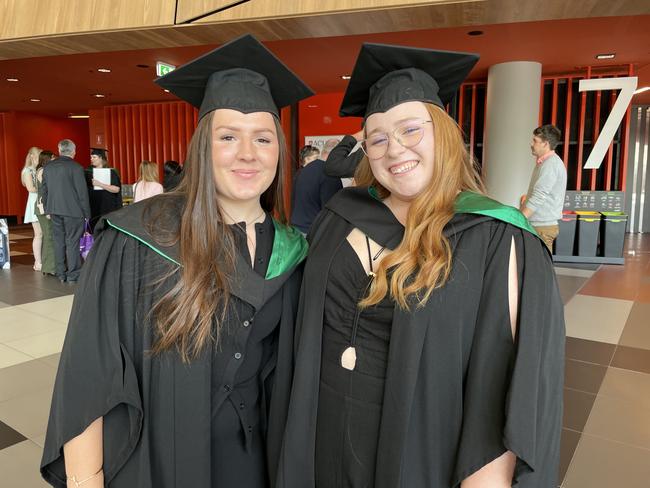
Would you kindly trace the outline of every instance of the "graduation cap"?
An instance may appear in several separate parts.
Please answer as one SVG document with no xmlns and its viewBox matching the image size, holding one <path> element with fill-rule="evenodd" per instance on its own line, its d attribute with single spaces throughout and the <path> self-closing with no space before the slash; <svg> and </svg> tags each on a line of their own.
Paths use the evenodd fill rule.
<svg viewBox="0 0 650 488">
<path fill-rule="evenodd" d="M 304 83 L 281 61 L 254 37 L 248 34 L 233 40 L 189 62 L 166 75 L 154 80 L 157 84 L 199 109 L 199 119 L 211 111 L 222 108 L 237 110 L 243 113 L 262 112 L 270 112 L 279 118 L 279 109 L 313 95 L 313 91 Z"/>
<path fill-rule="evenodd" d="M 103 148 L 97 148 L 91 147 L 90 150 L 90 155 L 96 155 L 105 160 L 107 160 L 107 156 L 108 150 Z"/>
<path fill-rule="evenodd" d="M 480 57 L 477 54 L 371 43 L 363 43 L 339 111 L 341 116 L 357 116 L 366 118 L 371 114 L 384 112 L 401 103 L 409 101 L 430 102 L 442 108 L 451 100 Z"/>
</svg>

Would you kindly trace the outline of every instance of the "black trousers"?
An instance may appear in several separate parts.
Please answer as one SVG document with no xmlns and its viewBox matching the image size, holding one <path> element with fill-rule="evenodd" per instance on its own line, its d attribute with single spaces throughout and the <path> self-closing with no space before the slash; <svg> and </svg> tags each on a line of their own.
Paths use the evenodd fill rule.
<svg viewBox="0 0 650 488">
<path fill-rule="evenodd" d="M 54 243 L 55 267 L 55 274 L 59 279 L 69 281 L 78 281 L 82 263 L 80 253 L 80 239 L 83 233 L 84 227 L 84 218 L 55 215 L 51 215 L 53 243 Z"/>
</svg>

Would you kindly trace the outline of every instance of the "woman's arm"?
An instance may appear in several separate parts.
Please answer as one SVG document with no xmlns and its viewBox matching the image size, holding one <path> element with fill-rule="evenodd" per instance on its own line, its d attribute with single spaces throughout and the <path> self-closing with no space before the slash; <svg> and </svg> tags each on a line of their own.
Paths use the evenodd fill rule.
<svg viewBox="0 0 650 488">
<path fill-rule="evenodd" d="M 517 457 L 510 451 L 506 451 L 505 453 L 476 472 L 464 480 L 461 484 L 461 488 L 510 488 L 512 485 L 512 480 Z M 508 275 L 508 289 L 510 321 L 512 335 L 514 340 L 517 326 L 517 322 L 519 293 L 517 261 L 514 238 L 512 237 L 510 253 Z"/>
<path fill-rule="evenodd" d="M 30 193 L 34 193 L 38 191 L 34 184 L 32 177 L 32 173 L 27 171 L 23 171 L 21 175 L 21 179 L 22 183 Z"/>
<path fill-rule="evenodd" d="M 101 181 L 94 179 L 92 179 L 92 185 L 101 187 L 104 190 L 108 191 L 112 193 L 117 193 L 121 190 L 119 186 L 113 185 L 109 185 L 101 182 Z"/>
<path fill-rule="evenodd" d="M 64 446 L 65 465 L 66 475 L 68 479 L 67 484 L 67 488 L 100 488 L 104 487 L 104 481 L 102 468 L 103 462 L 103 418 L 101 417 L 90 424 L 81 434 L 67 442 Z"/>
</svg>

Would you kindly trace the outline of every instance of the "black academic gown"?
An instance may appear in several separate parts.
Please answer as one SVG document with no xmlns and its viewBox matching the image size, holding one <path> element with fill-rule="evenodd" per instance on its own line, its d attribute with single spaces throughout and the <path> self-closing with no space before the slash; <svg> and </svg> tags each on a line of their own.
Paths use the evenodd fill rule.
<svg viewBox="0 0 650 488">
<path fill-rule="evenodd" d="M 222 487 L 213 479 L 211 449 L 215 401 L 227 401 L 232 383 L 224 383 L 221 394 L 214 395 L 214 349 L 210 347 L 189 364 L 184 364 L 175 350 L 153 357 L 149 352 L 154 341 L 148 314 L 156 300 L 178 280 L 178 246 L 162 246 L 149 234 L 142 222 L 146 201 L 116 212 L 97 226 L 98 237 L 86 263 L 76 293 L 56 380 L 41 467 L 42 476 L 53 486 L 65 488 L 63 444 L 83 432 L 95 418 L 103 416 L 104 474 L 107 486 L 113 488 Z M 260 373 L 260 415 L 268 446 L 268 467 L 275 473 L 281 433 L 286 416 L 291 369 L 293 326 L 301 277 L 301 263 L 305 243 L 296 231 L 290 231 L 277 250 L 276 245 L 283 232 L 276 226 L 272 258 L 275 269 L 285 270 L 273 278 L 265 279 L 254 272 L 242 256 L 238 255 L 231 299 L 242 305 L 231 309 L 252 310 L 252 316 L 240 317 L 228 314 L 223 332 L 234 330 L 243 343 L 254 326 L 255 311 L 279 293 L 283 312 L 273 336 L 275 354 L 267 361 Z M 180 206 L 176 204 L 164 217 L 171 224 L 180 221 Z M 238 358 L 227 361 L 224 377 L 235 377 Z M 162 196 L 151 199 L 154 209 Z M 151 285 L 158 280 L 163 280 L 160 289 Z M 295 257 L 278 265 L 288 254 Z M 251 321 L 251 326 L 241 325 L 244 319 Z M 273 385 L 277 378 L 279 386 L 276 391 Z"/>
<path fill-rule="evenodd" d="M 445 286 L 433 292 L 425 307 L 412 306 L 410 312 L 395 307 L 391 331 L 375 475 L 375 488 L 455 488 L 471 474 L 509 450 L 518 456 L 513 485 L 520 488 L 546 488 L 556 486 L 562 413 L 564 334 L 563 310 L 550 257 L 540 240 L 533 233 L 488 216 L 458 213 L 444 229 L 454 249 L 452 274 Z M 356 226 L 379 244 L 393 249 L 403 238 L 403 228 L 384 204 L 369 195 L 367 188 L 350 188 L 334 196 L 311 230 L 309 256 L 305 268 L 297 321 L 295 376 L 277 480 L 278 488 L 314 488 L 314 456 L 318 403 L 323 310 L 328 269 L 350 231 Z M 507 290 L 511 239 L 515 240 L 519 269 L 520 297 L 516 340 L 512 339 Z"/>
</svg>

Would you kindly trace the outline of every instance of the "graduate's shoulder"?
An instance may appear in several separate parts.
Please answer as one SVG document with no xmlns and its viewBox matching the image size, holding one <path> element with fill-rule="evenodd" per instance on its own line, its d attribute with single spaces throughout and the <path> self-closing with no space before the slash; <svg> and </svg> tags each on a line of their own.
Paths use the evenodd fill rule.
<svg viewBox="0 0 650 488">
<path fill-rule="evenodd" d="M 181 196 L 161 194 L 123 208 L 105 215 L 96 226 L 94 235 L 98 236 L 105 232 L 116 232 L 122 236 L 134 240 L 150 249 L 173 263 L 178 264 L 178 246 L 170 243 L 173 236 L 177 234 L 184 202 Z"/>
</svg>

